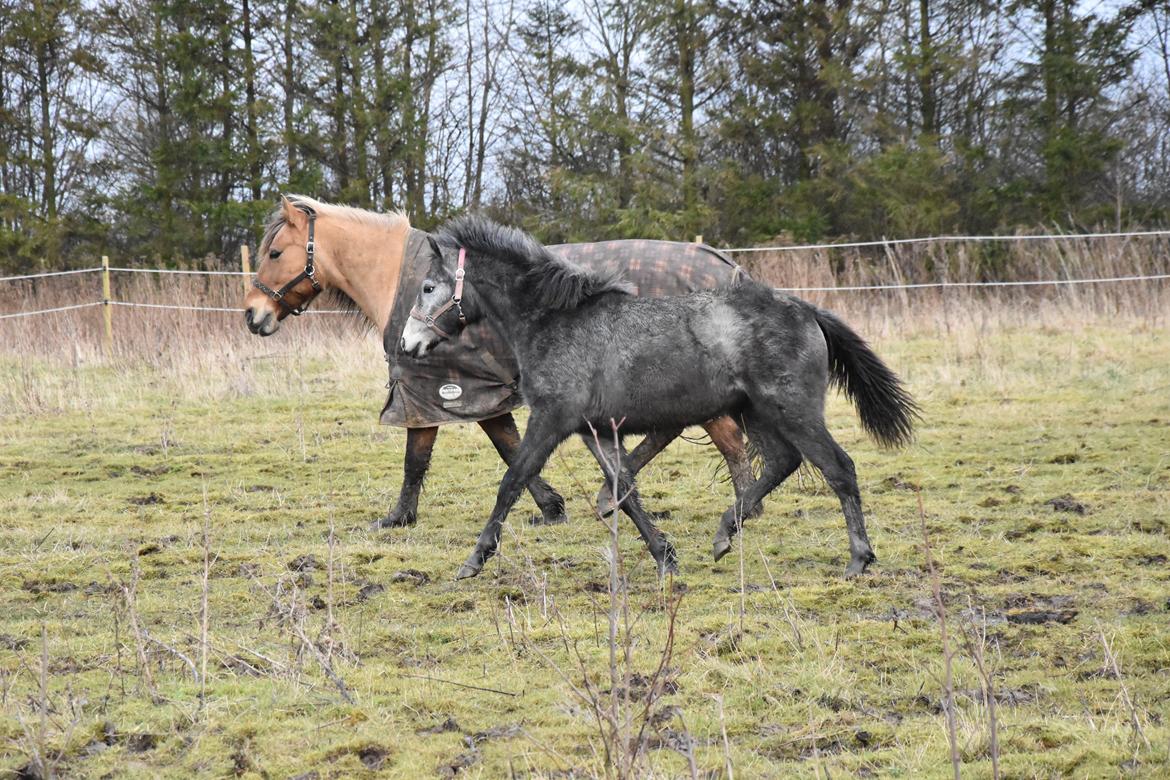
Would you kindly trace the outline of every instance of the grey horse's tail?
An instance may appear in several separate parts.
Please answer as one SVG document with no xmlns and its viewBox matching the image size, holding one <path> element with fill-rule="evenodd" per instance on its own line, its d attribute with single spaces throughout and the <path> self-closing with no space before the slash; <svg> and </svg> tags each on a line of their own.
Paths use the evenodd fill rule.
<svg viewBox="0 0 1170 780">
<path fill-rule="evenodd" d="M 809 304 L 827 342 L 830 378 L 856 405 L 863 427 L 881 446 L 894 447 L 906 445 L 912 438 L 914 420 L 920 417 L 918 407 L 896 374 L 877 356 L 864 339 L 833 314 Z"/>
</svg>

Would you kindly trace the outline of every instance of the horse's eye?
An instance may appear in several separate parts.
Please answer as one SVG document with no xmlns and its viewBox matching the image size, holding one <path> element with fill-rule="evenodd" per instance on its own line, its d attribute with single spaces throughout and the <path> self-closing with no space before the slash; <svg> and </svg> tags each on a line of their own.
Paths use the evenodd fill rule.
<svg viewBox="0 0 1170 780">
<path fill-rule="evenodd" d="M 428 282 L 424 284 L 423 289 L 424 294 L 428 294 L 432 293 L 435 289 L 435 284 Z"/>
<path fill-rule="evenodd" d="M 273 260 L 277 260 L 281 254 L 281 250 L 271 249 L 269 254 L 269 258 Z"/>
</svg>

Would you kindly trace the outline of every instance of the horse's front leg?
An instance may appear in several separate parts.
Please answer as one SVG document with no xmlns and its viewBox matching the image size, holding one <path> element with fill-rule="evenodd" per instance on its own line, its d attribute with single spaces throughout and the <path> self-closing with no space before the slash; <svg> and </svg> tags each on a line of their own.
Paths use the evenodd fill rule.
<svg viewBox="0 0 1170 780">
<path fill-rule="evenodd" d="M 681 427 L 662 431 L 651 431 L 629 454 L 628 458 L 623 464 L 624 469 L 628 471 L 631 478 L 635 477 L 644 467 L 682 433 Z M 615 509 L 610 483 L 607 479 L 597 496 L 597 512 L 603 516 L 612 513 Z M 649 512 L 657 520 L 666 519 L 670 514 Z"/>
<path fill-rule="evenodd" d="M 427 428 L 408 428 L 404 467 L 403 483 L 397 503 L 386 516 L 375 521 L 371 526 L 372 530 L 413 525 L 417 520 L 417 508 L 419 496 L 431 458 L 438 431 L 438 426 Z"/>
<path fill-rule="evenodd" d="M 477 576 L 486 562 L 496 553 L 503 522 L 526 485 L 537 475 L 556 447 L 566 437 L 553 426 L 545 422 L 539 414 L 534 411 L 530 418 L 526 432 L 500 484 L 495 505 L 472 553 L 456 573 L 456 580 Z"/>
<path fill-rule="evenodd" d="M 620 443 L 610 433 L 598 431 L 595 436 L 581 435 L 582 439 L 601 468 L 603 477 L 612 484 L 616 481 L 622 510 L 634 523 L 657 564 L 660 576 L 678 572 L 677 554 L 673 546 L 656 526 L 654 518 L 642 506 L 633 475 L 628 466 L 629 459 Z"/>
<path fill-rule="evenodd" d="M 502 460 L 510 466 L 519 447 L 521 440 L 513 415 L 507 413 L 478 423 L 488 436 Z M 565 503 L 561 495 L 538 475 L 527 483 L 527 488 L 541 511 L 541 518 L 532 518 L 532 524 L 554 524 L 566 522 Z"/>
</svg>

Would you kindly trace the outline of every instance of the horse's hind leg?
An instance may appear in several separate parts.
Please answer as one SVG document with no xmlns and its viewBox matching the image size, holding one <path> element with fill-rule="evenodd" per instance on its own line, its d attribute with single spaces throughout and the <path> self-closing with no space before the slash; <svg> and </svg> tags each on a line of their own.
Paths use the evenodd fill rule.
<svg viewBox="0 0 1170 780">
<path fill-rule="evenodd" d="M 627 466 L 631 477 L 635 477 L 645 466 L 659 454 L 676 438 L 682 433 L 681 427 L 662 431 L 650 431 L 627 457 L 623 456 L 623 465 Z M 598 514 L 605 516 L 615 511 L 615 504 L 611 490 L 611 481 L 608 477 L 604 482 L 598 494 L 596 506 Z M 650 515 L 656 519 L 663 519 L 668 513 L 654 513 Z"/>
<path fill-rule="evenodd" d="M 838 497 L 845 517 L 850 546 L 851 558 L 845 573 L 847 577 L 861 575 L 876 558 L 867 535 L 854 463 L 850 457 L 835 441 L 821 420 L 804 424 L 795 424 L 791 421 L 785 420 L 783 431 L 805 458 L 821 471 L 830 487 Z"/>
<path fill-rule="evenodd" d="M 393 527 L 402 527 L 412 525 L 417 521 L 417 508 L 419 496 L 430 461 L 438 431 L 438 427 L 408 429 L 404 462 L 404 473 L 402 485 L 397 503 L 386 516 L 373 522 L 370 530 Z"/>
<path fill-rule="evenodd" d="M 722 416 L 702 425 L 726 461 L 738 502 L 741 506 L 749 507 L 743 499 L 746 492 L 755 482 L 743 432 L 731 416 Z M 762 513 L 762 500 L 749 508 L 746 517 L 755 517 Z"/>
<path fill-rule="evenodd" d="M 743 491 L 737 491 L 737 502 L 724 512 L 713 541 L 713 558 L 718 561 L 731 550 L 731 539 L 740 531 L 744 519 L 755 516 L 763 499 L 798 468 L 802 460 L 801 453 L 776 430 L 775 421 L 759 415 L 745 414 L 746 431 L 763 456 L 763 467 L 760 477 Z"/>
<path fill-rule="evenodd" d="M 611 435 L 598 432 L 597 438 L 582 433 L 582 439 L 601 467 L 603 478 L 613 486 L 615 459 L 620 460 L 618 464 L 617 485 L 621 509 L 634 523 L 657 564 L 660 576 L 678 571 L 677 556 L 673 546 L 656 526 L 653 518 L 642 506 L 624 448 Z"/>
<path fill-rule="evenodd" d="M 500 457 L 506 464 L 511 465 L 521 440 L 514 418 L 510 412 L 478 423 L 488 436 Z M 554 524 L 566 522 L 565 503 L 561 495 L 538 475 L 527 483 L 527 488 L 540 509 L 541 518 L 532 517 L 532 524 Z"/>
</svg>

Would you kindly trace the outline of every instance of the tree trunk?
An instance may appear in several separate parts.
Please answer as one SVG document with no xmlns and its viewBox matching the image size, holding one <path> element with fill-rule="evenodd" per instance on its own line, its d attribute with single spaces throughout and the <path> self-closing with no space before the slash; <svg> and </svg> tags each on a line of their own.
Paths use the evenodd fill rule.
<svg viewBox="0 0 1170 780">
<path fill-rule="evenodd" d="M 935 57 L 932 34 L 930 27 L 930 0 L 919 0 L 919 41 L 920 51 L 918 73 L 922 130 L 925 135 L 933 137 L 937 140 L 939 129 L 937 99 L 935 85 Z"/>
<path fill-rule="evenodd" d="M 247 150 L 250 193 L 253 201 L 261 200 L 261 151 L 259 147 L 257 129 L 255 71 L 250 0 L 241 0 L 241 10 L 243 31 L 245 92 L 246 106 L 246 131 L 248 142 Z"/>
<path fill-rule="evenodd" d="M 682 162 L 683 205 L 689 220 L 693 220 L 698 207 L 697 164 L 697 143 L 694 126 L 695 58 L 696 53 L 695 14 L 689 0 L 676 0 L 675 13 L 676 33 L 678 49 L 679 97 L 680 107 L 680 147 Z M 698 226 L 692 223 L 685 226 L 688 233 L 695 232 Z"/>
<path fill-rule="evenodd" d="M 294 179 L 297 169 L 296 140 L 294 123 L 295 113 L 295 92 L 293 38 L 294 15 L 299 5 L 293 0 L 289 0 L 285 3 L 282 47 L 283 66 L 282 70 L 284 99 L 283 100 L 284 140 L 286 151 L 287 176 L 289 180 Z"/>
</svg>

